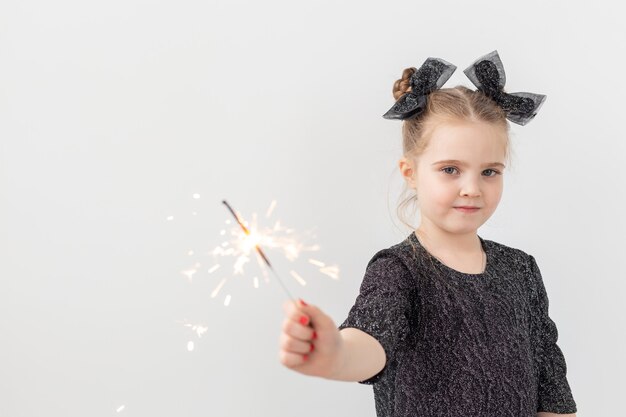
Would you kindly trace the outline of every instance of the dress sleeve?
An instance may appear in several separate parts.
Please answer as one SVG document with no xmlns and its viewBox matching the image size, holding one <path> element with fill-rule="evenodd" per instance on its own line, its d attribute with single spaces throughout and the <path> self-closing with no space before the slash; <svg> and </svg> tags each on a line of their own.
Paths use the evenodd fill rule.
<svg viewBox="0 0 626 417">
<path fill-rule="evenodd" d="M 538 412 L 542 411 L 563 414 L 576 413 L 577 409 L 566 375 L 567 371 L 566 363 L 562 351 L 557 344 L 558 332 L 555 322 L 549 317 L 549 301 L 540 271 L 534 257 L 530 256 L 531 277 L 533 281 L 531 289 L 531 335 L 533 348 L 535 373 L 537 377 Z"/>
<path fill-rule="evenodd" d="M 358 383 L 371 385 L 379 381 L 388 370 L 390 362 L 394 360 L 397 347 L 408 335 L 410 307 L 411 275 L 407 268 L 397 256 L 385 254 L 381 251 L 369 261 L 360 289 L 359 294 L 345 321 L 339 326 L 339 330 L 350 327 L 359 329 L 374 337 L 382 346 L 386 355 L 386 363 L 384 368 L 377 374 Z"/>
</svg>

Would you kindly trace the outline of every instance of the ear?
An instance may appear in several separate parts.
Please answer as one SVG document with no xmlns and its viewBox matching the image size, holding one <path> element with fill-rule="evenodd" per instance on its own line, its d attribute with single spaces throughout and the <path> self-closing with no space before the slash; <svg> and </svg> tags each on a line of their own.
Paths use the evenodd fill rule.
<svg viewBox="0 0 626 417">
<path fill-rule="evenodd" d="M 402 175 L 407 182 L 408 186 L 414 189 L 416 188 L 414 162 L 410 160 L 403 156 L 399 161 L 399 167 Z"/>
</svg>

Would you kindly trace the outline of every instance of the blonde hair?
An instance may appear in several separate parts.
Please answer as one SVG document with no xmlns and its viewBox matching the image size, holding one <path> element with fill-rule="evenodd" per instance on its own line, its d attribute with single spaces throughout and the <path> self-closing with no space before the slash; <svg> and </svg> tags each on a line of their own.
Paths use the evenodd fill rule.
<svg viewBox="0 0 626 417">
<path fill-rule="evenodd" d="M 416 118 L 404 120 L 402 125 L 403 153 L 405 157 L 415 160 L 424 152 L 428 145 L 431 133 L 438 124 L 453 121 L 479 121 L 489 123 L 501 128 L 504 133 L 504 145 L 506 164 L 509 165 L 510 153 L 509 123 L 506 119 L 506 113 L 489 97 L 477 90 L 473 90 L 461 85 L 451 88 L 444 88 L 436 90 L 428 94 L 426 107 L 423 112 Z M 404 187 L 398 200 L 397 215 L 400 221 L 409 228 L 416 229 L 407 220 L 406 210 L 412 206 L 410 217 L 414 217 L 416 209 L 417 196 L 405 182 Z M 401 78 L 395 82 L 392 91 L 395 101 L 411 90 L 410 78 L 417 69 L 412 67 L 404 70 Z"/>
</svg>

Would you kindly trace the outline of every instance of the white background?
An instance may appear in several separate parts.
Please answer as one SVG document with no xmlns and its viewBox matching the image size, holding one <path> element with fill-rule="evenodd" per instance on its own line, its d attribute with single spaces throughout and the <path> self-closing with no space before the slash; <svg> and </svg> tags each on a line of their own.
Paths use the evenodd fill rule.
<svg viewBox="0 0 626 417">
<path fill-rule="evenodd" d="M 529 91 L 549 96 L 537 117 L 527 126 L 512 125 L 514 160 L 505 175 L 505 192 L 496 214 L 478 231 L 481 236 L 534 254 L 542 271 L 579 415 L 612 416 L 622 412 L 624 360 L 624 241 L 625 140 L 624 25 L 614 2 L 392 1 L 385 2 L 203 1 L 2 1 L 0 8 L 0 417 L 63 416 L 375 416 L 372 387 L 303 376 L 283 367 L 278 360 L 278 340 L 286 296 L 274 280 L 253 289 L 254 264 L 245 276 L 232 277 L 225 262 L 220 274 L 197 273 L 192 283 L 179 273 L 197 259 L 210 266 L 210 257 L 187 257 L 188 249 L 206 252 L 225 240 L 219 234 L 229 216 L 221 201 L 225 197 L 244 217 L 256 212 L 268 227 L 264 214 L 272 200 L 278 201 L 272 217 L 301 232 L 314 229 L 321 250 L 312 257 L 340 266 L 340 280 L 332 280 L 307 263 L 304 255 L 292 264 L 277 251 L 267 253 L 293 293 L 322 308 L 340 324 L 354 301 L 368 260 L 379 250 L 401 241 L 409 233 L 393 217 L 402 181 L 396 165 L 401 153 L 400 123 L 380 117 L 393 103 L 391 86 L 407 66 L 419 66 L 429 56 L 444 58 L 459 68 L 445 86 L 472 85 L 461 71 L 480 56 L 497 48 L 507 73 L 506 91 Z M 181 323 L 184 319 L 209 327 L 201 339 Z M 217 298 L 209 297 L 220 277 L 231 277 Z M 293 268 L 308 280 L 304 288 L 288 275 Z M 229 307 L 222 305 L 226 293 L 233 294 Z M 195 350 L 187 351 L 187 341 L 195 341 Z"/>
</svg>

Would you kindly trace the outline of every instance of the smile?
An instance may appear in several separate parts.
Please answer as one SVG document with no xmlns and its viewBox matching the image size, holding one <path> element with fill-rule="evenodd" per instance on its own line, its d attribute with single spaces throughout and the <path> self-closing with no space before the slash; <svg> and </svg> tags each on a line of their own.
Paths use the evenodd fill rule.
<svg viewBox="0 0 626 417">
<path fill-rule="evenodd" d="M 475 207 L 453 207 L 457 210 L 466 213 L 472 213 L 476 212 L 481 208 Z"/>
</svg>

